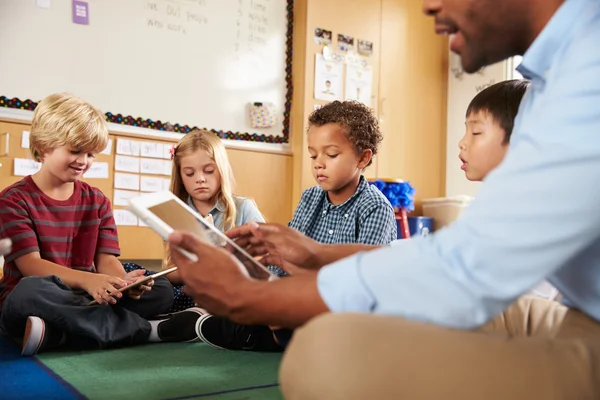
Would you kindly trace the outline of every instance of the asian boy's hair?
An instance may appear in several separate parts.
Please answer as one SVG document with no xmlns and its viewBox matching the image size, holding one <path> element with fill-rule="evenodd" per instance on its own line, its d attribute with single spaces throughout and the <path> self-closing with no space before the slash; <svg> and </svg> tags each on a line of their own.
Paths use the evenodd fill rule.
<svg viewBox="0 0 600 400">
<path fill-rule="evenodd" d="M 530 83 L 528 80 L 520 79 L 502 81 L 488 87 L 477 94 L 471 101 L 467 109 L 466 114 L 467 119 L 473 113 L 483 112 L 488 113 L 497 124 L 504 130 L 505 134 L 504 143 L 509 143 L 514 125 L 514 121 L 519 109 L 521 101 Z"/>
<path fill-rule="evenodd" d="M 234 227 L 237 215 L 237 210 L 233 194 L 234 180 L 233 174 L 225 147 L 220 138 L 215 134 L 206 130 L 194 130 L 184 136 L 174 148 L 171 191 L 184 202 L 187 202 L 189 194 L 186 191 L 181 178 L 180 168 L 181 158 L 194 153 L 199 150 L 204 150 L 215 163 L 220 176 L 221 187 L 216 196 L 217 202 L 221 202 L 225 208 L 223 225 L 224 231 Z"/>
<path fill-rule="evenodd" d="M 353 145 L 357 153 L 361 155 L 364 150 L 371 150 L 374 156 L 376 155 L 379 147 L 383 139 L 383 135 L 380 131 L 377 118 L 373 114 L 370 108 L 360 102 L 354 101 L 334 101 L 319 108 L 311 113 L 308 120 L 309 124 L 309 130 L 313 126 L 319 127 L 328 124 L 336 124 L 342 127 L 348 139 Z M 372 158 L 367 165 L 371 165 Z"/>
<path fill-rule="evenodd" d="M 49 95 L 40 102 L 35 109 L 32 121 L 30 135 L 30 151 L 34 160 L 39 162 L 43 161 L 43 155 L 61 146 L 65 146 L 71 150 L 96 153 L 105 149 L 109 138 L 107 125 L 105 117 L 100 111 L 87 102 L 69 93 L 59 93 Z"/>
</svg>

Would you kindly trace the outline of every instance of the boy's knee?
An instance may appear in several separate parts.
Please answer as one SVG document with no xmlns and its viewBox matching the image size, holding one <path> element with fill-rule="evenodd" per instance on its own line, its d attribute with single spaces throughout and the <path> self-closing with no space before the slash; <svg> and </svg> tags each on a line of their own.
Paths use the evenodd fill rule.
<svg viewBox="0 0 600 400">
<path fill-rule="evenodd" d="M 48 276 L 44 277 L 25 277 L 21 279 L 7 297 L 6 302 L 24 303 L 25 302 L 29 303 L 39 298 L 44 298 L 43 294 L 61 287 L 68 289 L 57 276 Z"/>
</svg>

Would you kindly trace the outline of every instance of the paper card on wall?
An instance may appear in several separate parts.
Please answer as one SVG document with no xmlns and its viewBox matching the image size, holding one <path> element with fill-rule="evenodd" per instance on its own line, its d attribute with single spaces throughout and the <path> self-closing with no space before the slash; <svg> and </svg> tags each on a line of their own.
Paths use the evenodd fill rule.
<svg viewBox="0 0 600 400">
<path fill-rule="evenodd" d="M 171 188 L 171 179 L 167 178 L 163 178 L 163 190 L 170 190 Z"/>
<path fill-rule="evenodd" d="M 140 156 L 140 142 L 132 140 L 120 138 L 117 138 L 116 154 L 135 156 Z"/>
<path fill-rule="evenodd" d="M 114 189 L 123 189 L 136 190 L 136 191 L 140 189 L 140 179 L 139 175 L 135 174 L 124 173 L 116 172 L 114 176 Z"/>
<path fill-rule="evenodd" d="M 82 177 L 88 178 L 92 178 L 105 179 L 109 177 L 109 166 L 108 162 L 94 162 L 90 168 L 86 172 Z"/>
<path fill-rule="evenodd" d="M 113 209 L 113 215 L 116 225 L 121 226 L 138 226 L 138 219 L 135 214 L 127 210 L 121 209 Z"/>
<path fill-rule="evenodd" d="M 141 168 L 140 169 L 141 173 L 158 175 L 162 175 L 164 172 L 164 160 L 144 158 L 141 158 L 140 161 Z"/>
<path fill-rule="evenodd" d="M 113 205 L 118 206 L 126 206 L 130 203 L 128 203 L 128 199 L 139 196 L 139 192 L 132 191 L 128 191 L 115 189 L 114 192 L 114 198 Z"/>
<path fill-rule="evenodd" d="M 163 144 L 163 154 L 162 158 L 166 159 L 171 160 L 171 156 L 172 148 L 176 145 L 172 144 Z"/>
<path fill-rule="evenodd" d="M 140 154 L 142 157 L 163 158 L 164 154 L 164 147 L 163 143 L 151 142 L 141 142 L 140 150 Z"/>
<path fill-rule="evenodd" d="M 30 132 L 28 131 L 22 131 L 21 146 L 23 148 L 29 148 L 30 144 L 29 140 Z"/>
<path fill-rule="evenodd" d="M 141 192 L 156 192 L 164 190 L 163 183 L 163 178 L 145 176 L 141 176 Z"/>
<path fill-rule="evenodd" d="M 115 158 L 115 170 L 118 171 L 129 172 L 140 173 L 140 158 L 118 155 Z"/>
<path fill-rule="evenodd" d="M 170 161 L 164 161 L 163 166 L 163 175 L 171 176 L 172 174 L 173 163 Z"/>
<path fill-rule="evenodd" d="M 333 60 L 326 61 L 322 54 L 316 54 L 315 66 L 314 97 L 317 99 L 330 101 L 342 99 L 342 77 L 343 63 Z"/>
<path fill-rule="evenodd" d="M 25 176 L 33 174 L 39 171 L 41 167 L 41 163 L 35 161 L 30 159 L 14 159 L 14 169 L 13 174 L 16 176 Z"/>
<path fill-rule="evenodd" d="M 88 3 L 84 1 L 74 0 L 72 2 L 72 18 L 74 23 L 84 25 L 89 25 L 89 10 Z"/>
<path fill-rule="evenodd" d="M 102 152 L 101 150 L 100 154 L 110 155 L 111 154 L 112 144 L 113 143 L 112 139 L 109 139 L 106 147 Z"/>
<path fill-rule="evenodd" d="M 346 96 L 346 100 L 355 100 L 361 102 L 367 106 L 371 106 L 372 75 L 372 69 L 370 66 L 364 67 L 357 65 L 348 64 L 346 67 L 345 92 Z"/>
</svg>

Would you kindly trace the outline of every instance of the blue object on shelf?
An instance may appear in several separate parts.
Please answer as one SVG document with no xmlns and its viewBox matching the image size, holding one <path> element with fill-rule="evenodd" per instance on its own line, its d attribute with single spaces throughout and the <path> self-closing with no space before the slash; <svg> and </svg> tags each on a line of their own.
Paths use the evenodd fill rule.
<svg viewBox="0 0 600 400">
<path fill-rule="evenodd" d="M 430 217 L 416 216 L 408 216 L 408 224 L 411 237 L 420 236 L 426 236 L 434 232 L 433 224 L 434 220 Z"/>
</svg>

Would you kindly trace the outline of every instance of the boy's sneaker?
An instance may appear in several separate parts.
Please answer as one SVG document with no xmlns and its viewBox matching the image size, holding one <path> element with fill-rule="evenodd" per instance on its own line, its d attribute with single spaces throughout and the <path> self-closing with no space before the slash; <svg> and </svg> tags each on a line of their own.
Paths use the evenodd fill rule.
<svg viewBox="0 0 600 400">
<path fill-rule="evenodd" d="M 198 319 L 196 326 L 196 332 L 198 337 L 204 342 L 213 347 L 221 349 L 238 350 L 246 350 L 272 352 L 280 352 L 284 350 L 274 339 L 272 330 L 268 326 L 262 325 L 243 325 L 235 323 L 227 319 L 207 314 Z"/>
<path fill-rule="evenodd" d="M 182 311 L 164 315 L 159 317 L 159 321 L 156 328 L 156 332 L 160 341 L 167 342 L 186 342 L 190 343 L 199 341 L 200 340 L 196 332 L 195 327 L 197 322 L 207 311 L 197 307 L 193 307 Z"/>
<path fill-rule="evenodd" d="M 46 324 L 44 320 L 38 317 L 29 316 L 26 323 L 25 333 L 23 338 L 22 351 L 22 356 L 32 356 L 43 350 L 54 348 L 59 346 L 65 342 L 66 338 L 65 334 L 57 330 Z"/>
</svg>

